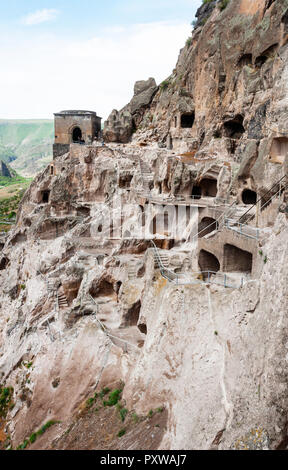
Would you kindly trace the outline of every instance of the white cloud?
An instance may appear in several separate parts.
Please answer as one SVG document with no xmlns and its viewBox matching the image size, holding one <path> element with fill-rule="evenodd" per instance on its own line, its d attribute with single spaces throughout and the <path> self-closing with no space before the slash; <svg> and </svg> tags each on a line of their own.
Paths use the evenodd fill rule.
<svg viewBox="0 0 288 470">
<path fill-rule="evenodd" d="M 54 19 L 59 15 L 59 11 L 55 9 L 41 9 L 43 10 L 38 10 L 34 12 L 29 14 L 26 16 L 22 18 L 21 22 L 27 26 L 37 25 L 38 24 L 50 21 Z"/>
<path fill-rule="evenodd" d="M 157 84 L 168 77 L 175 66 L 180 49 L 191 32 L 191 25 L 176 20 L 175 22 L 159 22 L 122 27 L 99 31 L 97 36 L 88 40 L 74 40 L 48 36 L 28 41 L 9 39 L 11 43 L 0 48 L 0 61 L 2 65 L 0 79 L 1 99 L 1 118 L 32 118 L 53 117 L 53 113 L 65 109 L 89 109 L 97 111 L 100 116 L 106 118 L 113 108 L 121 109 L 132 97 L 135 81 L 155 77 Z"/>
</svg>

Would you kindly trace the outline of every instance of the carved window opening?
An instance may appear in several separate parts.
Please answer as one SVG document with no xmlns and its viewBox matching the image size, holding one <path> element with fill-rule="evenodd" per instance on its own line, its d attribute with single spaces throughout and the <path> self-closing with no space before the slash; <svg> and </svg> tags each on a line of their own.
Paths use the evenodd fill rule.
<svg viewBox="0 0 288 470">
<path fill-rule="evenodd" d="M 195 117 L 195 113 L 193 112 L 191 113 L 186 113 L 181 115 L 181 128 L 192 128 L 194 123 Z"/>
</svg>

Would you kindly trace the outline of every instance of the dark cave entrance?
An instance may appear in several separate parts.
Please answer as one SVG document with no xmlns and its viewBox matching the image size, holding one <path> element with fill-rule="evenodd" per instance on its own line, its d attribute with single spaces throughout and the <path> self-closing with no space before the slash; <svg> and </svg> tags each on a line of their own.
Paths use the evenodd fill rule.
<svg viewBox="0 0 288 470">
<path fill-rule="evenodd" d="M 242 115 L 238 115 L 234 118 L 230 120 L 229 120 L 224 123 L 225 135 L 230 138 L 235 139 L 240 139 L 243 134 L 245 130 L 243 126 L 244 117 Z"/>
<path fill-rule="evenodd" d="M 216 197 L 217 193 L 217 180 L 213 179 L 206 178 L 202 179 L 200 183 L 201 191 L 202 196 L 215 197 Z"/>
<path fill-rule="evenodd" d="M 256 192 L 249 189 L 245 189 L 242 193 L 242 199 L 243 203 L 249 205 L 256 204 L 257 200 L 257 194 Z"/>
<path fill-rule="evenodd" d="M 46 190 L 42 192 L 42 203 L 49 203 L 50 191 L 48 190 Z"/>
<path fill-rule="evenodd" d="M 277 42 L 276 44 L 274 44 L 261 53 L 255 60 L 255 65 L 257 68 L 261 68 L 268 59 L 273 57 L 276 53 L 277 49 L 278 49 L 279 45 Z"/>
<path fill-rule="evenodd" d="M 252 66 L 252 54 L 243 54 L 239 59 L 237 65 L 240 67 L 248 66 L 248 65 Z"/>
<path fill-rule="evenodd" d="M 211 253 L 207 251 L 202 249 L 199 254 L 199 256 L 198 263 L 201 271 L 204 272 L 210 271 L 211 272 L 218 272 L 220 269 L 220 263 L 216 256 Z M 208 273 L 206 273 L 205 274 L 204 278 L 206 278 L 206 274 L 208 278 Z"/>
<path fill-rule="evenodd" d="M 193 112 L 191 113 L 186 113 L 181 115 L 181 128 L 192 128 L 194 123 L 195 117 L 195 113 Z"/>
<path fill-rule="evenodd" d="M 194 185 L 193 184 L 192 193 L 192 197 L 195 199 L 200 199 L 202 194 L 202 190 L 200 186 Z"/>
</svg>

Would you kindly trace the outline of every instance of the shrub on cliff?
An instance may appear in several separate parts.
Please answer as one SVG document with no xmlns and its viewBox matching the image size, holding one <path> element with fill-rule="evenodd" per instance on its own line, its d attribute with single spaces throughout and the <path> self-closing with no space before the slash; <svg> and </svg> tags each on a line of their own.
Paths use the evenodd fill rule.
<svg viewBox="0 0 288 470">
<path fill-rule="evenodd" d="M 218 5 L 218 6 L 221 11 L 225 9 L 229 3 L 230 0 L 221 0 L 219 4 Z"/>
</svg>

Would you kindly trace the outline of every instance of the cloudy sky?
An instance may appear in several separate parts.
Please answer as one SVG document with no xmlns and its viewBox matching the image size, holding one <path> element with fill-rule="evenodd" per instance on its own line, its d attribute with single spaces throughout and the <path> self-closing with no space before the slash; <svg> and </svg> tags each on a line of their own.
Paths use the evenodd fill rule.
<svg viewBox="0 0 288 470">
<path fill-rule="evenodd" d="M 105 119 L 114 107 L 120 109 L 132 98 L 134 81 L 154 76 L 158 84 L 169 75 L 174 67 L 180 50 L 191 33 L 191 22 L 203 0 L 54 0 L 10 0 L 1 7 L 0 26 L 0 61 L 1 65 L 0 82 L 0 119 L 53 118 L 53 113 L 65 109 L 85 109 L 94 110 Z"/>
</svg>

